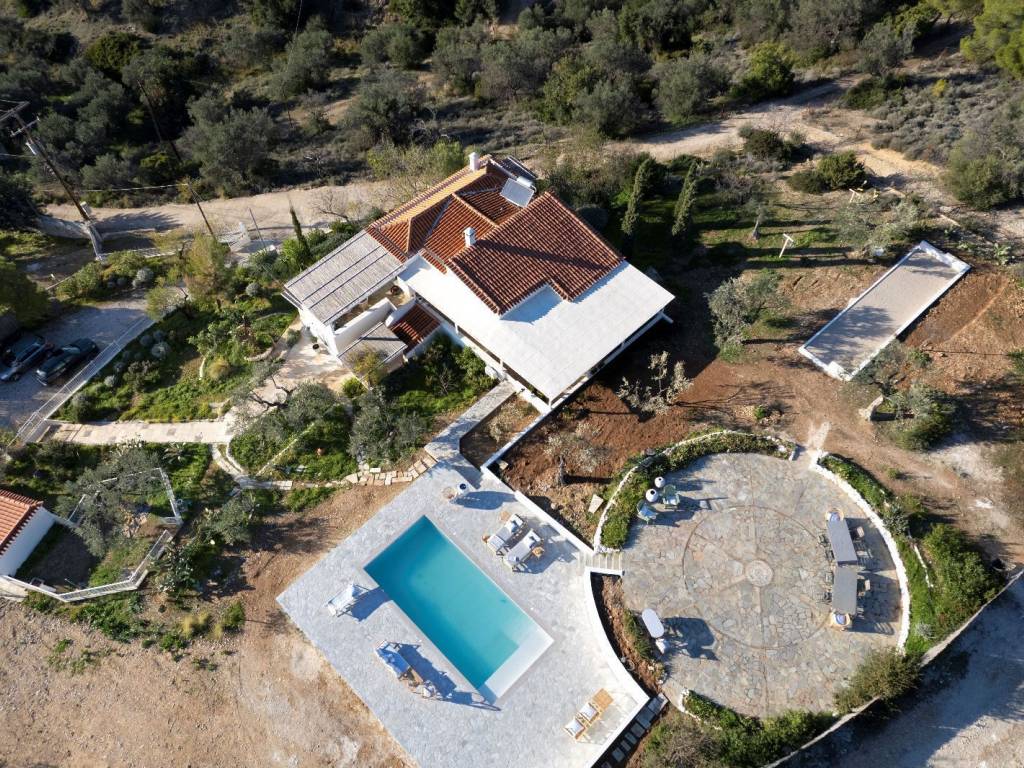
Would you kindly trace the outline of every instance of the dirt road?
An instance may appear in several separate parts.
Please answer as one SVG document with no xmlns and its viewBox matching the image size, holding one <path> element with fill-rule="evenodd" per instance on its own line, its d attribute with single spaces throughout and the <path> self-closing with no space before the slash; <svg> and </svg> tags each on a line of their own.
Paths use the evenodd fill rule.
<svg viewBox="0 0 1024 768">
<path fill-rule="evenodd" d="M 359 216 L 371 208 L 385 203 L 385 183 L 368 181 L 336 186 L 278 191 L 243 197 L 204 201 L 202 206 L 218 234 L 236 230 L 240 221 L 252 230 L 252 217 L 268 239 L 280 239 L 272 237 L 279 231 L 290 232 L 292 225 L 288 203 L 292 204 L 304 226 L 325 226 L 342 215 Z M 179 229 L 195 230 L 204 226 L 199 210 L 193 204 L 169 203 L 137 208 L 94 208 L 93 212 L 99 222 L 98 227 L 102 234 L 148 229 L 160 231 Z M 68 203 L 47 206 L 47 214 L 61 219 L 74 219 L 78 213 Z"/>
<path fill-rule="evenodd" d="M 276 595 L 338 541 L 348 535 L 393 494 L 392 488 L 354 488 L 305 513 L 277 517 L 263 529 L 254 549 L 246 554 L 230 598 L 244 600 L 247 618 L 243 634 L 223 641 L 198 641 L 180 662 L 153 647 L 111 642 L 98 633 L 0 600 L 0 712 L 5 732 L 18 737 L 0 739 L 0 765 L 73 768 L 179 766 L 226 768 L 258 766 L 297 768 L 401 768 L 409 763 L 403 752 L 348 687 L 284 617 L 275 602 Z M 88 647 L 100 657 L 77 672 L 67 664 Z M 72 643 L 63 654 L 54 655 L 53 647 L 65 638 Z"/>
</svg>

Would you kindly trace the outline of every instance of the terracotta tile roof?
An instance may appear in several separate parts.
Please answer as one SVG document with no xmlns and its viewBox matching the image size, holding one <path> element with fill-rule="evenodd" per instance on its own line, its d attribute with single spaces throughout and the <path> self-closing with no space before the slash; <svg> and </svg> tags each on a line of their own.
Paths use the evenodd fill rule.
<svg viewBox="0 0 1024 768">
<path fill-rule="evenodd" d="M 397 336 L 405 342 L 407 350 L 415 347 L 434 331 L 439 325 L 438 319 L 421 305 L 417 303 L 402 316 L 400 320 L 393 325 L 391 329 Z"/>
<path fill-rule="evenodd" d="M 450 267 L 494 313 L 505 313 L 547 283 L 565 299 L 573 300 L 622 262 L 621 256 L 573 212 L 549 193 L 536 196 L 522 209 L 501 195 L 502 188 L 509 179 L 529 171 L 512 159 L 503 162 L 484 157 L 478 171 L 471 171 L 468 166 L 368 226 L 366 232 L 402 262 L 419 253 L 438 270 L 445 271 Z M 472 248 L 465 247 L 464 230 L 473 227 L 478 242 Z"/>
<path fill-rule="evenodd" d="M 464 248 L 463 232 L 466 227 L 489 230 L 521 210 L 501 196 L 501 188 L 510 176 L 489 158 L 482 158 L 479 170 L 471 171 L 467 166 L 407 203 L 390 212 L 368 226 L 367 231 L 396 257 L 405 260 L 426 247 L 437 257 L 442 265 L 453 255 Z"/>
<path fill-rule="evenodd" d="M 492 231 L 495 227 L 494 223 L 482 215 L 460 197 L 454 195 L 423 245 L 429 251 L 439 257 L 445 265 L 457 254 L 465 249 L 465 240 L 464 229 L 473 227 L 478 238 Z"/>
<path fill-rule="evenodd" d="M 3 554 L 14 539 L 38 508 L 42 507 L 42 502 L 5 490 L 0 490 L 0 554 Z"/>
<path fill-rule="evenodd" d="M 545 193 L 535 198 L 527 207 L 485 236 L 478 236 L 476 245 L 464 250 L 451 260 L 451 269 L 494 311 L 502 315 L 547 284 L 566 300 L 575 299 L 622 262 L 622 257 L 605 241 L 554 195 Z"/>
</svg>

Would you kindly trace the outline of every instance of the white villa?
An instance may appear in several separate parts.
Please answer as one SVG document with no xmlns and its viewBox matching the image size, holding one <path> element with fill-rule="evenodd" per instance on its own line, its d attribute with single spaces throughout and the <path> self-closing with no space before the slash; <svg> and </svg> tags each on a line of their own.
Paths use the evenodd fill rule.
<svg viewBox="0 0 1024 768">
<path fill-rule="evenodd" d="M 537 406 L 545 411 L 575 390 L 661 318 L 673 295 L 625 261 L 618 252 L 551 192 L 536 192 L 536 177 L 513 157 L 497 160 L 472 153 L 468 166 L 376 221 L 285 285 L 284 296 L 299 309 L 301 320 L 324 347 L 347 367 L 369 350 L 389 368 L 396 367 L 439 329 L 475 350 L 495 377 L 510 380 Z"/>
</svg>

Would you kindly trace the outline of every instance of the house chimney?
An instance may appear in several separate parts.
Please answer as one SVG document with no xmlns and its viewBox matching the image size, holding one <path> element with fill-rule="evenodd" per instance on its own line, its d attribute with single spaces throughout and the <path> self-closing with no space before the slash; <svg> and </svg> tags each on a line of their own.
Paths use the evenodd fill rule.
<svg viewBox="0 0 1024 768">
<path fill-rule="evenodd" d="M 469 159 L 469 164 L 470 170 L 474 171 L 478 171 L 480 167 L 480 160 L 479 153 L 475 152 L 470 152 Z"/>
<path fill-rule="evenodd" d="M 476 241 L 476 235 L 474 227 L 469 227 L 464 230 L 464 235 L 465 245 L 467 248 L 473 246 Z"/>
</svg>

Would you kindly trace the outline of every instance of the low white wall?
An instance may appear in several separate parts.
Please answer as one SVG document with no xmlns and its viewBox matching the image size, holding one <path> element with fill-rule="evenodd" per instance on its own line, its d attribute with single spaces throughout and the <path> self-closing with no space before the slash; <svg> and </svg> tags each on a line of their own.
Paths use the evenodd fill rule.
<svg viewBox="0 0 1024 768">
<path fill-rule="evenodd" d="M 895 540 L 877 513 L 850 484 L 819 464 L 820 460 L 829 454 L 823 452 L 815 452 L 810 456 L 812 470 L 824 476 L 840 487 L 868 518 L 880 533 L 889 551 L 897 572 L 901 595 L 901 626 L 898 638 L 898 646 L 901 650 L 905 647 L 910 627 L 910 597 L 908 577 Z"/>
<path fill-rule="evenodd" d="M 333 338 L 333 350 L 336 355 L 344 351 L 359 339 L 366 331 L 385 320 L 395 309 L 389 299 L 385 298 L 373 305 L 364 312 L 357 316 L 347 323 L 334 331 Z"/>
<path fill-rule="evenodd" d="M 30 518 L 11 543 L 7 549 L 0 557 L 0 575 L 13 575 L 28 557 L 52 525 L 54 520 L 53 515 L 44 507 L 40 507 Z"/>
</svg>

